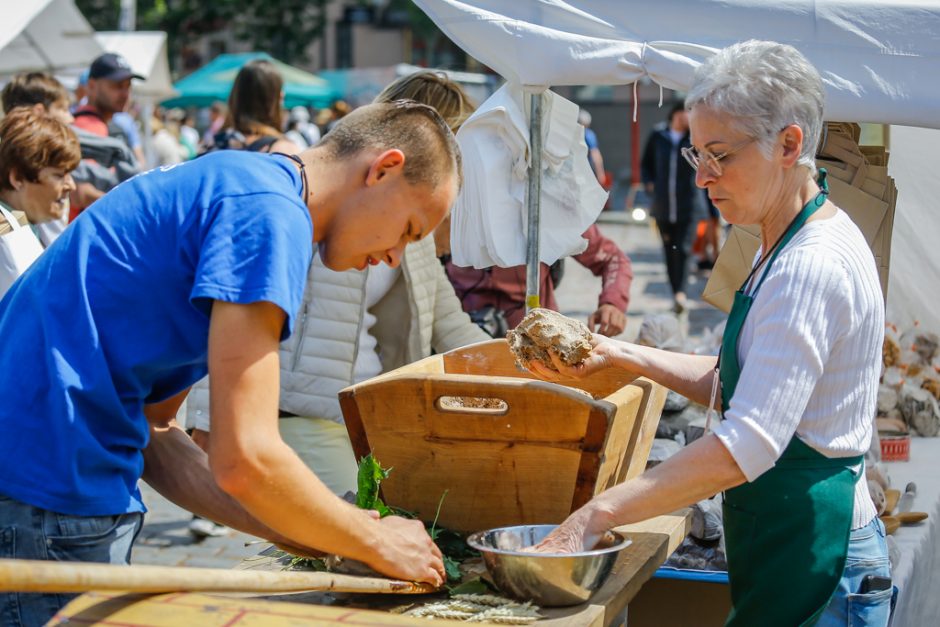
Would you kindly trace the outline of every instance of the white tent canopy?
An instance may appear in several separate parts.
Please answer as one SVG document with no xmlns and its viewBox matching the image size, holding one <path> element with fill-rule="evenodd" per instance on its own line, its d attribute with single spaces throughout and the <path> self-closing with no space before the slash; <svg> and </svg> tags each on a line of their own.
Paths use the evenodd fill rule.
<svg viewBox="0 0 940 627">
<path fill-rule="evenodd" d="M 940 236 L 940 178 L 933 167 L 933 153 L 940 138 L 940 131 L 914 127 L 940 128 L 940 83 L 936 79 L 940 61 L 940 0 L 579 0 L 576 4 L 559 0 L 414 0 L 446 34 L 470 54 L 511 81 L 531 86 L 602 84 L 627 84 L 645 76 L 670 89 L 687 90 L 695 68 L 715 50 L 745 39 L 766 39 L 789 43 L 805 54 L 820 72 L 827 86 L 826 119 L 893 124 L 891 133 L 889 171 L 899 186 L 888 294 L 888 318 L 905 327 L 919 318 L 925 328 L 940 332 L 940 313 L 932 299 L 940 290 L 940 267 L 935 250 Z"/>
<path fill-rule="evenodd" d="M 556 0 L 414 0 L 447 35 L 470 54 L 511 81 L 531 86 L 606 84 L 630 84 L 645 75 L 666 88 L 686 90 L 696 67 L 716 50 L 745 39 L 765 39 L 791 44 L 804 53 L 820 72 L 827 86 L 826 118 L 940 128 L 940 82 L 934 80 L 940 64 L 940 0 L 655 0 L 580 0 L 576 3 Z"/>
<path fill-rule="evenodd" d="M 54 73 L 77 73 L 88 66 L 103 50 L 94 38 L 94 31 L 76 7 L 73 0 L 0 0 L 0 77 L 10 76 L 23 71 L 44 71 Z"/>
<path fill-rule="evenodd" d="M 167 49 L 167 37 L 165 32 L 148 32 L 144 31 L 124 32 L 98 32 L 95 37 L 104 50 L 119 54 L 126 59 L 134 72 L 145 77 L 145 81 L 133 83 L 133 92 L 135 97 L 148 99 L 157 102 L 177 95 L 172 83 L 169 67 Z"/>
</svg>

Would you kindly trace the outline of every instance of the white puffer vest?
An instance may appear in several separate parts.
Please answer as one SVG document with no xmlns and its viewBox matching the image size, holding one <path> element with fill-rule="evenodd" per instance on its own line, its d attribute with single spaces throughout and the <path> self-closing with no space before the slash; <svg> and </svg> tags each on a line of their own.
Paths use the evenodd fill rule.
<svg viewBox="0 0 940 627">
<path fill-rule="evenodd" d="M 368 270 L 336 272 L 325 267 L 316 253 L 308 273 L 306 290 L 293 335 L 280 346 L 280 373 L 281 377 L 280 410 L 301 416 L 312 416 L 343 422 L 337 396 L 339 391 L 353 383 L 353 370 L 359 346 L 360 331 L 364 314 L 365 286 Z M 467 344 L 490 339 L 462 310 L 453 288 L 435 254 L 433 239 L 429 237 L 407 246 L 402 262 L 402 274 L 388 293 L 371 309 L 377 320 L 371 331 L 376 338 L 384 372 L 431 355 L 431 349 L 442 353 Z M 187 425 L 205 430 L 209 428 L 207 378 L 192 387 L 187 404 Z"/>
</svg>

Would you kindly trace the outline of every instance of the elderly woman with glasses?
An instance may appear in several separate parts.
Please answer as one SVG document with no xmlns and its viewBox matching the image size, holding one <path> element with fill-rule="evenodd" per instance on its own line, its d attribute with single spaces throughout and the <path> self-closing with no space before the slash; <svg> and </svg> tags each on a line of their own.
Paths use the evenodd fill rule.
<svg viewBox="0 0 940 627">
<path fill-rule="evenodd" d="M 887 625 L 892 590 L 884 531 L 866 486 L 863 457 L 871 442 L 884 327 L 883 299 L 873 257 L 862 234 L 845 213 L 827 199 L 825 172 L 815 167 L 814 157 L 823 122 L 824 89 L 819 74 L 795 48 L 770 42 L 748 41 L 722 50 L 699 67 L 685 104 L 690 113 L 692 147 L 684 155 L 697 170 L 696 180 L 731 224 L 760 226 L 762 246 L 747 279 L 738 291 L 728 320 L 719 357 L 675 354 L 594 335 L 594 351 L 582 365 L 571 369 L 553 357 L 555 371 L 538 362 L 529 368 L 543 378 L 580 377 L 611 366 L 647 376 L 701 403 L 720 407 L 724 417 L 711 432 L 639 477 L 604 492 L 569 517 L 539 548 L 548 551 L 589 549 L 605 530 L 676 510 L 723 491 L 724 527 L 733 607 L 728 625 Z"/>
</svg>

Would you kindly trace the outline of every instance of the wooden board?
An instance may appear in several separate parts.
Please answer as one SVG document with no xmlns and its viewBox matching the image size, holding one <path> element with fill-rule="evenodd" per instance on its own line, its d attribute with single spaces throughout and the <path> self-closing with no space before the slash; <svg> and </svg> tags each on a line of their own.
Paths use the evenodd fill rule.
<svg viewBox="0 0 940 627">
<path fill-rule="evenodd" d="M 94 592 L 84 594 L 70 603 L 57 614 L 49 624 L 91 625 L 131 627 L 171 627 L 188 626 L 211 627 L 295 627 L 299 625 L 336 624 L 359 626 L 394 626 L 415 625 L 415 619 L 383 612 L 341 607 L 245 599 L 235 599 L 191 593 L 177 593 L 154 595 L 129 594 L 118 592 Z M 449 625 L 453 627 L 454 622 L 422 620 L 421 625 Z"/>
<path fill-rule="evenodd" d="M 493 340 L 422 360 L 340 392 L 340 401 L 354 451 L 359 458 L 371 452 L 385 466 L 395 470 L 382 486 L 384 502 L 414 512 L 427 521 L 433 518 L 442 495 L 447 492 L 439 520 L 443 526 L 464 532 L 516 524 L 558 523 L 597 493 L 644 468 L 666 393 L 659 385 L 612 369 L 565 386 L 536 380 L 515 368 L 505 340 Z M 442 406 L 442 397 L 494 398 L 502 403 L 501 410 Z"/>
<path fill-rule="evenodd" d="M 542 608 L 541 613 L 546 617 L 535 624 L 551 627 L 577 627 L 609 625 L 618 618 L 643 585 L 676 549 L 688 533 L 692 521 L 688 509 L 615 529 L 632 540 L 633 544 L 623 551 L 607 581 L 587 603 L 566 608 Z M 390 595 L 371 595 L 312 592 L 276 597 L 278 601 L 285 600 L 307 604 L 340 606 L 365 610 L 387 611 L 392 608 L 421 601 L 432 602 L 446 597 L 443 593 L 424 597 L 410 597 Z M 255 569 L 284 569 L 284 563 L 270 557 L 246 558 L 241 567 Z M 266 597 L 272 601 L 275 597 Z"/>
</svg>

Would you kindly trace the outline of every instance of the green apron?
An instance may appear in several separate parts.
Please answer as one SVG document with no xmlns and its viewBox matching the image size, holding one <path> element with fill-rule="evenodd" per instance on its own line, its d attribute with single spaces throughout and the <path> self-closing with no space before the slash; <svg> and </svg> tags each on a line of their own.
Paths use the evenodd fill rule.
<svg viewBox="0 0 940 627">
<path fill-rule="evenodd" d="M 723 518 L 732 606 L 726 625 L 792 626 L 813 624 L 827 605 L 843 574 L 854 507 L 854 489 L 860 474 L 863 457 L 827 458 L 794 436 L 774 466 L 751 483 L 746 483 L 724 492 Z M 754 299 L 778 254 L 819 207 L 823 205 L 828 190 L 824 170 L 820 170 L 820 193 L 806 205 L 771 251 L 763 274 L 751 292 L 746 292 L 751 275 L 736 293 L 723 338 L 718 368 L 722 390 L 722 409 L 726 412 L 740 375 L 737 351 L 739 335 Z"/>
</svg>

